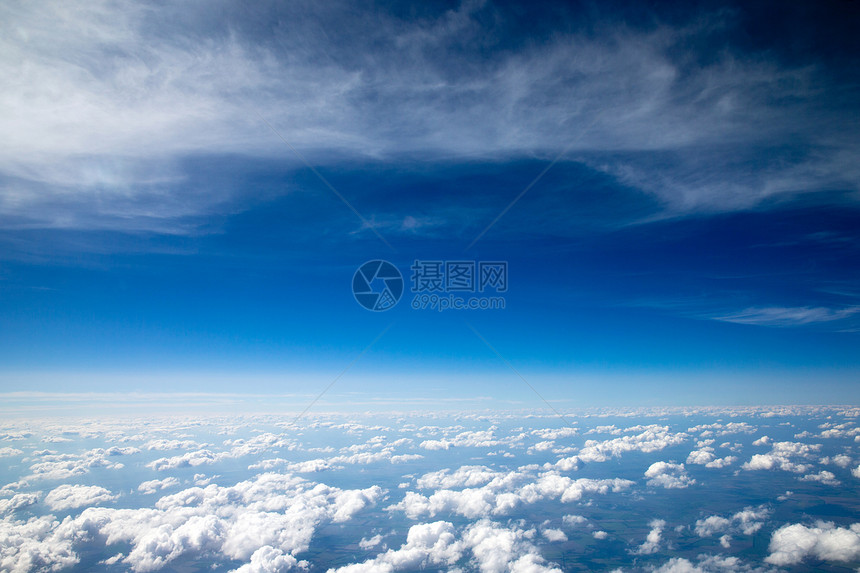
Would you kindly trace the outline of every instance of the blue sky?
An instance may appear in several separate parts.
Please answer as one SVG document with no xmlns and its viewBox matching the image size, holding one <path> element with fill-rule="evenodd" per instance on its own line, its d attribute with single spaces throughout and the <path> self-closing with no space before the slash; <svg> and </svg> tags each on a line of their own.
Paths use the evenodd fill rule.
<svg viewBox="0 0 860 573">
<path fill-rule="evenodd" d="M 644 404 L 853 403 L 860 371 L 860 242 L 857 7 L 841 2 L 786 6 L 781 3 L 666 3 L 644 9 L 633 3 L 379 3 L 186 3 L 172 8 L 143 2 L 75 2 L 40 6 L 13 2 L 0 7 L 0 46 L 2 147 L 0 151 L 0 391 L 317 392 L 334 379 L 386 328 L 391 327 L 332 388 L 333 396 L 488 397 L 517 404 L 540 400 L 467 325 L 471 325 L 548 400 L 571 405 Z M 370 259 L 389 259 L 406 275 L 413 260 L 505 260 L 510 266 L 505 310 L 432 312 L 411 310 L 408 295 L 392 310 L 372 314 L 356 304 L 349 287 L 357 266 Z M 488 225 L 545 170 L 545 174 L 482 236 Z M 361 215 L 360 219 L 317 175 L 324 177 Z"/>
</svg>

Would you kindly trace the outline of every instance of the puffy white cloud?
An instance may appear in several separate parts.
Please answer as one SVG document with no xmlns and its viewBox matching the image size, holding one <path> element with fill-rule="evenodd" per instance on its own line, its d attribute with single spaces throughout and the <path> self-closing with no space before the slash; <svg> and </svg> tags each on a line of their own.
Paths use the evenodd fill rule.
<svg viewBox="0 0 860 573">
<path fill-rule="evenodd" d="M 801 563 L 807 556 L 830 562 L 848 562 L 860 559 L 860 523 L 852 525 L 846 528 L 837 526 L 830 522 L 819 521 L 812 527 L 796 524 L 784 525 L 772 534 L 769 546 L 770 553 L 764 561 L 779 566 L 787 566 Z"/>
<path fill-rule="evenodd" d="M 764 569 L 744 563 L 737 557 L 725 556 L 718 555 L 714 556 L 700 555 L 696 563 L 684 558 L 676 557 L 671 559 L 666 563 L 658 567 L 650 569 L 653 573 L 764 573 L 771 569 Z"/>
<path fill-rule="evenodd" d="M 17 510 L 37 503 L 39 499 L 39 495 L 34 493 L 18 493 L 7 499 L 0 499 L 0 515 L 13 512 Z"/>
<path fill-rule="evenodd" d="M 666 525 L 665 520 L 659 519 L 654 519 L 648 525 L 652 528 L 647 535 L 645 542 L 636 548 L 632 553 L 639 555 L 646 555 L 655 553 L 659 550 L 659 546 L 662 539 L 662 532 Z"/>
<path fill-rule="evenodd" d="M 137 487 L 138 491 L 144 494 L 151 494 L 157 491 L 169 488 L 170 487 L 176 486 L 180 483 L 178 479 L 174 477 L 169 477 L 162 479 L 156 479 L 143 482 Z"/>
<path fill-rule="evenodd" d="M 827 465 L 832 464 L 842 468 L 846 468 L 850 466 L 852 462 L 852 458 L 850 456 L 843 454 L 839 454 L 831 457 L 825 457 L 821 458 L 820 463 Z"/>
<path fill-rule="evenodd" d="M 754 454 L 749 461 L 743 464 L 742 469 L 749 470 L 765 470 L 778 469 L 798 473 L 803 473 L 811 468 L 810 464 L 796 463 L 795 459 L 811 459 L 816 452 L 821 448 L 821 444 L 808 444 L 797 442 L 774 442 L 770 452 L 766 454 Z"/>
<path fill-rule="evenodd" d="M 381 534 L 377 534 L 369 538 L 362 538 L 359 542 L 359 547 L 364 550 L 368 550 L 373 548 L 377 546 L 382 542 L 383 537 Z"/>
<path fill-rule="evenodd" d="M 708 537 L 727 530 L 731 524 L 731 520 L 715 515 L 703 519 L 697 520 L 695 526 L 695 533 L 701 537 Z"/>
<path fill-rule="evenodd" d="M 234 573 L 281 573 L 289 570 L 297 566 L 304 569 L 309 565 L 307 561 L 300 561 L 288 553 L 285 553 L 280 549 L 268 545 L 258 548 L 251 556 L 250 562 L 245 564 L 234 570 Z"/>
<path fill-rule="evenodd" d="M 531 541 L 534 531 L 525 531 L 518 528 L 508 529 L 487 520 L 482 520 L 469 527 L 462 537 L 467 546 L 471 548 L 474 560 L 482 573 L 561 573 L 560 569 L 548 565 Z"/>
<path fill-rule="evenodd" d="M 709 463 L 715 459 L 715 456 L 711 447 L 706 449 L 694 450 L 688 456 L 686 462 L 688 464 L 704 465 Z"/>
<path fill-rule="evenodd" d="M 47 494 L 45 498 L 45 503 L 55 511 L 60 511 L 99 504 L 117 499 L 118 497 L 105 488 L 97 486 L 71 485 L 61 485 L 56 488 Z"/>
<path fill-rule="evenodd" d="M 425 440 L 420 443 L 419 447 L 429 450 L 446 450 L 452 447 L 492 447 L 500 445 L 504 443 L 495 436 L 494 430 L 471 431 L 464 431 L 449 439 L 445 438 L 438 440 Z"/>
<path fill-rule="evenodd" d="M 739 433 L 752 434 L 757 429 L 746 422 L 734 422 L 722 423 L 718 422 L 710 424 L 702 424 L 688 429 L 687 431 L 691 433 L 700 432 L 701 437 L 722 436 Z"/>
<path fill-rule="evenodd" d="M 346 490 L 309 482 L 291 475 L 262 474 L 228 487 L 210 486 L 190 488 L 161 498 L 153 508 L 127 509 L 87 508 L 78 516 L 66 518 L 60 523 L 46 519 L 38 521 L 40 529 L 33 537 L 64 550 L 53 562 L 70 563 L 76 560 L 72 548 L 77 541 L 95 542 L 102 539 L 105 544 L 127 543 L 132 549 L 117 561 L 137 572 L 153 571 L 165 567 L 183 555 L 218 555 L 228 559 L 246 561 L 244 571 L 273 571 L 300 565 L 294 554 L 306 550 L 317 527 L 326 523 L 343 523 L 361 510 L 378 502 L 385 492 L 376 486 L 361 490 Z M 66 503 L 85 498 L 91 501 L 107 494 L 91 490 L 70 489 L 71 493 L 57 496 Z M 19 552 L 8 553 L 13 563 L 25 563 Z M 16 532 L 27 532 L 35 526 L 17 523 Z"/>
<path fill-rule="evenodd" d="M 723 546 L 728 546 L 730 536 L 739 534 L 752 535 L 760 529 L 772 511 L 763 505 L 755 508 L 748 507 L 741 511 L 734 514 L 728 518 L 716 515 L 697 520 L 694 529 L 695 533 L 701 537 L 710 537 L 718 534 L 725 533 L 720 540 Z"/>
<path fill-rule="evenodd" d="M 670 433 L 668 426 L 651 425 L 640 427 L 644 430 L 634 435 L 627 435 L 614 439 L 603 441 L 587 440 L 578 454 L 579 459 L 586 462 L 604 462 L 614 457 L 620 457 L 624 452 L 640 451 L 646 453 L 653 453 L 674 445 L 679 445 L 690 437 L 684 433 Z"/>
<path fill-rule="evenodd" d="M 733 456 L 728 456 L 721 458 L 717 458 L 713 452 L 713 448 L 705 446 L 698 450 L 691 451 L 686 460 L 686 464 L 703 465 L 708 468 L 721 468 L 726 467 L 737 461 L 737 457 Z"/>
<path fill-rule="evenodd" d="M 52 516 L 44 516 L 24 521 L 15 521 L 8 519 L 0 520 L 0 570 L 15 573 L 28 573 L 32 571 L 59 571 L 78 563 L 79 558 L 73 549 L 73 536 L 59 535 L 56 529 L 57 523 Z"/>
<path fill-rule="evenodd" d="M 424 515 L 434 516 L 447 511 L 472 518 L 507 514 L 522 504 L 529 504 L 546 499 L 558 499 L 563 503 L 577 501 L 587 494 L 603 494 L 622 491 L 632 486 L 634 482 L 617 478 L 611 479 L 594 479 L 582 478 L 574 480 L 554 472 L 546 472 L 536 476 L 527 471 L 499 473 L 481 487 L 465 488 L 460 490 L 440 489 L 428 496 L 416 492 L 408 491 L 400 502 L 386 509 L 392 511 L 399 510 L 414 519 Z M 464 472 L 428 474 L 431 482 L 440 483 L 448 479 L 456 479 L 462 484 L 474 467 Z M 484 480 L 489 476 L 481 475 L 480 479 Z"/>
<path fill-rule="evenodd" d="M 204 445 L 192 440 L 162 439 L 154 439 L 148 441 L 141 447 L 146 450 L 161 450 L 165 451 L 174 450 L 195 450 L 202 449 Z"/>
<path fill-rule="evenodd" d="M 223 452 L 217 454 L 207 449 L 202 449 L 192 452 L 188 452 L 181 455 L 169 457 L 163 457 L 146 464 L 146 466 L 156 471 L 162 471 L 175 469 L 185 467 L 197 467 L 203 465 L 213 464 L 231 456 Z"/>
<path fill-rule="evenodd" d="M 448 489 L 458 487 L 471 487 L 483 485 L 495 479 L 504 477 L 507 473 L 493 470 L 485 466 L 462 466 L 454 471 L 445 469 L 425 474 L 416 480 L 417 487 L 424 489 Z"/>
<path fill-rule="evenodd" d="M 329 569 L 330 573 L 379 573 L 401 570 L 414 570 L 454 565 L 462 556 L 464 549 L 464 542 L 456 539 L 456 532 L 451 522 L 437 521 L 437 522 L 414 525 L 409 530 L 406 543 L 398 549 L 390 549 L 371 560 L 362 563 L 349 565 L 335 569 Z"/>
<path fill-rule="evenodd" d="M 567 541 L 568 539 L 566 534 L 561 529 L 546 528 L 541 531 L 541 534 L 548 540 L 552 542 L 563 541 Z"/>
<path fill-rule="evenodd" d="M 684 465 L 660 461 L 654 463 L 645 471 L 644 476 L 649 478 L 647 484 L 654 487 L 659 486 L 668 489 L 673 489 L 684 488 L 696 483 L 695 479 L 691 478 L 686 474 Z"/>
<path fill-rule="evenodd" d="M 563 523 L 570 526 L 575 526 L 584 524 L 588 522 L 588 519 L 581 515 L 564 515 L 562 518 Z"/>
<path fill-rule="evenodd" d="M 0 458 L 5 457 L 12 457 L 16 456 L 23 455 L 23 451 L 16 448 L 6 446 L 4 447 L 0 447 Z"/>
<path fill-rule="evenodd" d="M 835 486 L 841 484 L 841 483 L 832 472 L 824 470 L 814 474 L 809 474 L 796 478 L 800 481 L 813 482 L 823 483 L 822 484 Z"/>
<path fill-rule="evenodd" d="M 593 538 L 599 540 L 607 539 L 609 535 L 608 532 L 601 530 L 597 530 L 592 533 Z"/>
<path fill-rule="evenodd" d="M 114 447 L 106 449 L 97 448 L 78 454 L 58 454 L 54 452 L 49 452 L 39 457 L 39 461 L 30 466 L 31 473 L 26 479 L 64 480 L 69 478 L 86 474 L 93 468 L 101 467 L 111 469 L 120 469 L 125 466 L 121 463 L 112 461 L 109 457 L 121 456 L 139 452 L 136 448 L 123 448 Z"/>
</svg>

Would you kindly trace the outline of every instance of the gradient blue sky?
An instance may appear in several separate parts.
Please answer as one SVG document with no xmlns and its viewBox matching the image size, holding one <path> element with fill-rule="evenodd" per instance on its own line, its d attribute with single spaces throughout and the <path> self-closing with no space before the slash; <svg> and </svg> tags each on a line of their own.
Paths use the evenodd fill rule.
<svg viewBox="0 0 860 573">
<path fill-rule="evenodd" d="M 467 321 L 549 400 L 568 406 L 614 404 L 855 403 L 860 397 L 860 160 L 860 43 L 856 2 L 661 3 L 644 9 L 639 3 L 395 2 L 190 2 L 172 6 L 154 2 L 5 2 L 0 8 L 0 242 L 0 392 L 191 392 L 316 393 L 334 379 L 386 326 L 393 325 L 332 388 L 333 396 L 489 397 L 532 406 L 538 397 L 468 328 Z M 369 259 L 391 260 L 406 274 L 413 259 L 507 260 L 511 269 L 505 311 L 414 311 L 405 299 L 387 313 L 370 313 L 356 304 L 349 289 L 355 268 Z M 266 121 L 363 215 L 359 219 L 274 132 Z M 555 159 L 551 168 L 473 247 L 467 246 Z"/>
</svg>

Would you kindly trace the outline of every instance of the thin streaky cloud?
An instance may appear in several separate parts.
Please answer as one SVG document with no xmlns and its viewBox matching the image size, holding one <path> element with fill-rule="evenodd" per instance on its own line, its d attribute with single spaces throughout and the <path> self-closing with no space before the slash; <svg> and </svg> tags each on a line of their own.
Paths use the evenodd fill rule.
<svg viewBox="0 0 860 573">
<path fill-rule="evenodd" d="M 856 86 L 830 76 L 821 64 L 790 65 L 767 53 L 751 52 L 734 45 L 741 18 L 730 10 L 701 14 L 690 23 L 656 23 L 649 31 L 619 25 L 609 13 L 597 17 L 597 35 L 565 30 L 537 44 L 493 51 L 481 48 L 504 41 L 490 20 L 509 25 L 513 16 L 494 4 L 468 4 L 421 21 L 406 21 L 384 10 L 343 16 L 335 3 L 325 12 L 332 34 L 315 34 L 318 14 L 302 1 L 259 14 L 252 21 L 279 21 L 277 29 L 264 35 L 229 1 L 223 9 L 237 19 L 197 24 L 199 6 L 187 4 L 155 9 L 144 3 L 69 2 L 58 4 L 6 4 L 0 8 L 0 75 L 9 80 L 0 87 L 0 127 L 8 144 L 0 152 L 0 215 L 5 223 L 27 228 L 121 229 L 186 232 L 175 220 L 231 211 L 244 192 L 227 181 L 206 193 L 188 193 L 185 185 L 200 175 L 184 163 L 190 156 L 272 158 L 275 150 L 250 118 L 257 109 L 272 110 L 271 123 L 291 126 L 283 136 L 316 166 L 351 160 L 395 161 L 403 156 L 503 159 L 552 158 L 593 123 L 571 148 L 581 162 L 638 191 L 656 196 L 672 214 L 745 210 L 775 198 L 836 189 L 848 191 L 855 202 L 860 183 L 857 165 Z M 678 51 L 707 58 L 699 67 L 678 56 Z M 711 38 L 719 47 L 696 41 L 699 36 Z M 785 150 L 785 140 L 797 142 L 796 149 Z"/>
<path fill-rule="evenodd" d="M 778 327 L 790 327 L 832 322 L 846 319 L 860 313 L 860 306 L 852 306 L 847 308 L 837 309 L 822 307 L 752 307 L 733 314 L 712 317 L 716 320 L 744 324 Z"/>
</svg>

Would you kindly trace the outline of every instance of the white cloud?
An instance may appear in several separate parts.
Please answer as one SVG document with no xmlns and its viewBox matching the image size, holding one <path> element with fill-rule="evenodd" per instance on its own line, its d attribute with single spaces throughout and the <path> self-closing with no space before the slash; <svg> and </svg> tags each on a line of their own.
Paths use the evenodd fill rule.
<svg viewBox="0 0 860 573">
<path fill-rule="evenodd" d="M 137 487 L 138 491 L 144 494 L 151 494 L 157 491 L 165 489 L 179 485 L 179 480 L 174 477 L 169 477 L 162 479 L 156 479 L 143 482 Z"/>
<path fill-rule="evenodd" d="M 57 523 L 52 516 L 43 516 L 25 521 L 0 520 L 0 537 L 3 541 L 0 545 L 0 569 L 14 573 L 26 573 L 34 570 L 51 571 L 59 571 L 78 563 L 79 558 L 73 549 L 72 536 L 58 535 L 56 528 Z"/>
<path fill-rule="evenodd" d="M 156 471 L 162 471 L 175 469 L 185 467 L 197 467 L 203 465 L 213 464 L 219 461 L 230 457 L 228 453 L 222 452 L 217 454 L 207 449 L 203 449 L 176 456 L 159 458 L 145 465 Z"/>
<path fill-rule="evenodd" d="M 134 448 L 123 448 L 113 447 L 109 449 L 97 448 L 78 454 L 59 454 L 51 452 L 41 456 L 39 461 L 31 465 L 30 469 L 33 473 L 26 478 L 28 479 L 65 480 L 69 478 L 86 474 L 93 468 L 121 469 L 125 466 L 108 458 L 139 452 Z"/>
<path fill-rule="evenodd" d="M 5 78 L 0 130 L 7 137 L 6 151 L 0 154 L 0 173 L 9 181 L 0 197 L 0 215 L 26 219 L 21 225 L 90 228 L 119 227 L 178 232 L 186 229 L 171 220 L 226 210 L 237 189 L 175 192 L 189 177 L 182 159 L 205 155 L 292 156 L 256 116 L 258 110 L 295 146 L 317 161 L 326 149 L 339 156 L 389 158 L 403 152 L 469 157 L 523 156 L 536 151 L 550 157 L 570 145 L 570 154 L 632 187 L 654 194 L 674 211 L 745 209 L 771 197 L 824 188 L 857 188 L 856 147 L 831 106 L 818 104 L 827 78 L 813 67 L 791 68 L 773 60 L 721 50 L 701 66 L 689 67 L 676 53 L 688 53 L 694 35 L 736 21 L 724 11 L 678 25 L 656 24 L 643 31 L 620 25 L 598 35 L 557 30 L 548 40 L 512 50 L 486 51 L 498 32 L 480 24 L 517 18 L 490 4 L 470 3 L 430 18 L 407 22 L 380 9 L 364 16 L 333 3 L 324 13 L 327 34 L 316 33 L 320 12 L 303 3 L 261 9 L 251 21 L 279 22 L 262 34 L 233 3 L 222 7 L 229 29 L 199 15 L 199 5 L 183 4 L 156 10 L 145 3 L 68 1 L 60 3 L 11 5 L 0 11 L 0 75 Z M 800 160 L 779 154 L 750 171 L 747 158 L 752 150 L 778 147 L 787 137 L 825 153 L 811 153 Z"/>
<path fill-rule="evenodd" d="M 561 573 L 560 569 L 546 565 L 546 561 L 532 543 L 533 531 L 525 531 L 518 528 L 508 529 L 487 520 L 482 520 L 468 527 L 463 536 L 464 541 L 471 549 L 474 559 L 482 573 Z"/>
<path fill-rule="evenodd" d="M 644 476 L 649 478 L 647 485 L 654 487 L 659 486 L 668 489 L 673 489 L 684 488 L 696 483 L 695 479 L 689 477 L 686 473 L 684 465 L 660 461 L 654 463 L 645 471 Z"/>
<path fill-rule="evenodd" d="M 810 474 L 802 476 L 798 478 L 800 481 L 813 482 L 818 482 L 827 485 L 835 486 L 841 484 L 841 483 L 832 472 L 824 470 L 819 472 L 816 474 Z"/>
<path fill-rule="evenodd" d="M 369 550 L 377 546 L 382 542 L 383 537 L 381 534 L 377 534 L 369 538 L 362 538 L 359 542 L 359 547 L 364 550 Z"/>
<path fill-rule="evenodd" d="M 553 542 L 564 541 L 568 540 L 567 536 L 563 531 L 559 529 L 548 528 L 541 531 L 541 534 L 549 541 Z"/>
<path fill-rule="evenodd" d="M 398 549 L 390 549 L 371 560 L 330 570 L 330 573 L 365 573 L 405 570 L 414 570 L 454 565 L 462 557 L 465 543 L 457 539 L 454 527 L 450 522 L 438 521 L 432 523 L 420 524 L 410 527 L 405 544 Z"/>
<path fill-rule="evenodd" d="M 13 512 L 17 510 L 37 503 L 39 499 L 39 494 L 33 493 L 18 493 L 7 499 L 0 499 L 0 515 Z"/>
<path fill-rule="evenodd" d="M 860 559 L 860 524 L 854 524 L 847 528 L 839 527 L 830 522 L 819 521 L 812 527 L 796 524 L 782 526 L 772 534 L 769 549 L 770 553 L 764 561 L 779 566 L 788 566 L 801 563 L 807 556 L 830 562 L 848 562 Z"/>
<path fill-rule="evenodd" d="M 848 318 L 860 312 L 860 306 L 852 306 L 839 309 L 834 309 L 822 307 L 774 307 L 748 308 L 739 312 L 714 318 L 721 321 L 748 324 L 779 327 L 787 327 L 810 324 L 831 322 Z"/>
<path fill-rule="evenodd" d="M 495 479 L 504 477 L 507 473 L 493 470 L 485 466 L 462 466 L 454 471 L 445 469 L 425 474 L 416 480 L 416 486 L 423 489 L 448 489 L 458 487 L 471 487 L 483 485 Z"/>
<path fill-rule="evenodd" d="M 234 573 L 281 573 L 297 567 L 304 569 L 308 568 L 309 562 L 302 560 L 301 562 L 291 555 L 271 546 L 267 545 L 256 550 L 250 557 L 250 562 L 245 564 L 234 570 Z"/>
<path fill-rule="evenodd" d="M 572 526 L 576 526 L 584 524 L 588 522 L 588 519 L 581 515 L 564 515 L 562 520 L 565 525 Z"/>
<path fill-rule="evenodd" d="M 603 441 L 587 440 L 577 457 L 581 460 L 587 462 L 604 462 L 615 457 L 620 457 L 623 453 L 637 451 L 648 453 L 653 453 L 674 445 L 679 445 L 690 437 L 684 433 L 671 433 L 667 426 L 652 425 L 640 427 L 644 430 L 634 435 L 627 435 L 614 439 Z"/>
<path fill-rule="evenodd" d="M 765 470 L 778 469 L 798 473 L 802 473 L 812 468 L 809 464 L 797 463 L 792 460 L 799 459 L 809 459 L 821 448 L 820 444 L 807 444 L 796 442 L 774 442 L 770 452 L 766 454 L 754 454 L 749 461 L 743 464 L 742 469 L 747 470 Z"/>
<path fill-rule="evenodd" d="M 58 562 L 75 562 L 77 558 L 72 551 L 72 544 L 82 539 L 103 539 L 106 544 L 127 543 L 132 549 L 118 561 L 137 573 L 164 568 L 182 555 L 219 555 L 227 559 L 245 561 L 243 572 L 275 570 L 279 567 L 300 565 L 293 554 L 307 549 L 316 528 L 326 523 L 343 523 L 382 498 L 384 491 L 375 486 L 361 490 L 346 490 L 312 483 L 290 475 L 262 474 L 228 487 L 210 485 L 205 488 L 196 487 L 163 497 L 151 508 L 130 509 L 88 508 L 76 517 L 67 517 L 60 523 L 51 520 L 39 521 L 41 534 L 33 536 L 63 549 L 65 558 L 53 558 Z M 33 526 L 19 522 L 12 526 L 14 531 L 29 532 Z M 67 500 L 83 497 L 80 490 L 75 490 L 75 496 L 57 496 Z M 100 493 L 88 490 L 90 501 Z M 10 559 L 25 559 L 16 553 Z"/>
<path fill-rule="evenodd" d="M 753 566 L 743 563 L 738 557 L 715 555 L 716 556 L 699 555 L 696 563 L 684 558 L 674 557 L 666 563 L 658 567 L 650 569 L 653 573 L 765 573 L 772 570 Z"/>
<path fill-rule="evenodd" d="M 71 485 L 61 485 L 56 488 L 47 494 L 45 498 L 45 502 L 53 511 L 63 511 L 76 508 L 100 504 L 117 499 L 118 497 L 105 488 L 97 486 Z"/>
<path fill-rule="evenodd" d="M 825 457 L 821 458 L 820 463 L 826 465 L 833 464 L 837 466 L 842 468 L 846 468 L 850 466 L 852 462 L 852 458 L 850 456 L 843 454 L 839 454 L 831 457 Z"/>
<path fill-rule="evenodd" d="M 721 539 L 721 544 L 726 546 L 731 535 L 743 534 L 748 536 L 754 534 L 763 526 L 765 521 L 772 511 L 763 505 L 758 507 L 747 507 L 727 518 L 717 515 L 713 515 L 696 521 L 694 532 L 701 537 L 710 537 L 722 533 L 727 533 Z"/>
<path fill-rule="evenodd" d="M 587 494 L 604 494 L 623 491 L 633 485 L 632 481 L 620 479 L 572 479 L 554 472 L 546 472 L 536 476 L 527 471 L 502 473 L 494 477 L 481 487 L 469 487 L 459 490 L 439 489 L 428 496 L 409 490 L 400 502 L 389 507 L 388 511 L 403 511 L 409 518 L 416 519 L 425 515 L 432 517 L 441 513 L 451 512 L 471 518 L 508 514 L 522 504 L 530 504 L 547 499 L 557 499 L 563 503 L 577 501 Z M 429 474 L 435 484 L 458 475 L 457 472 L 443 474 Z M 463 478 L 475 468 L 471 468 L 466 472 L 459 472 L 460 484 Z"/>
<path fill-rule="evenodd" d="M 22 455 L 24 451 L 11 447 L 0 447 L 0 458 L 5 457 L 12 457 Z"/>
<path fill-rule="evenodd" d="M 644 542 L 633 551 L 634 554 L 641 555 L 646 555 L 655 553 L 659 550 L 659 546 L 662 539 L 662 532 L 666 525 L 665 520 L 659 519 L 654 519 L 648 524 L 651 528 Z"/>
</svg>

